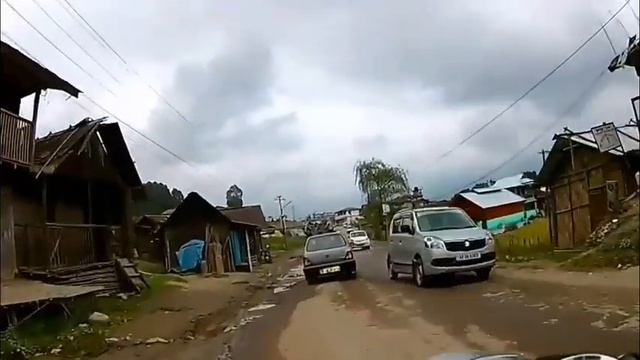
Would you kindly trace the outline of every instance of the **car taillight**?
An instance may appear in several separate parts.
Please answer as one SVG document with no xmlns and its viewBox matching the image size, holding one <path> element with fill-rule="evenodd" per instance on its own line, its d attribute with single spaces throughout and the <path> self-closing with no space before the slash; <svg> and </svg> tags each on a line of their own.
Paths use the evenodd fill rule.
<svg viewBox="0 0 640 360">
<path fill-rule="evenodd" d="M 311 261 L 309 259 L 305 258 L 303 260 L 305 266 L 311 265 Z"/>
<path fill-rule="evenodd" d="M 345 259 L 353 259 L 353 253 L 351 251 L 347 251 L 346 256 L 345 254 Z"/>
</svg>

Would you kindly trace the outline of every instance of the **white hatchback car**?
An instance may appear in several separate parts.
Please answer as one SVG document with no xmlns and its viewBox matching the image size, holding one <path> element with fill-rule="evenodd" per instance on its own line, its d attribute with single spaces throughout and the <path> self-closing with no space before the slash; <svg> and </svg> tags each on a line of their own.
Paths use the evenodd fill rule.
<svg viewBox="0 0 640 360">
<path fill-rule="evenodd" d="M 349 242 L 352 247 L 356 248 L 370 249 L 371 245 L 371 242 L 366 232 L 362 230 L 354 230 L 348 233 Z"/>
</svg>

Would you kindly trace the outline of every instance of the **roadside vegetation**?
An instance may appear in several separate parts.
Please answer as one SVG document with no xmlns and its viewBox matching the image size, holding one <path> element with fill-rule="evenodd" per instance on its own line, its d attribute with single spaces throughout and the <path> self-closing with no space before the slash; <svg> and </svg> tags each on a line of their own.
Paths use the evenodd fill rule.
<svg viewBox="0 0 640 360">
<path fill-rule="evenodd" d="M 303 247 L 306 239 L 303 237 L 293 237 L 289 236 L 286 240 L 286 247 L 285 244 L 285 240 L 283 236 L 271 236 L 263 239 L 264 243 L 270 245 L 270 251 L 276 251 L 295 250 Z"/>
<path fill-rule="evenodd" d="M 614 268 L 623 269 L 632 266 L 639 266 L 640 244 L 640 234 L 639 227 L 640 223 L 638 198 L 637 197 L 626 204 L 626 208 L 622 214 L 613 221 L 604 224 L 600 229 L 596 230 L 590 239 L 592 247 L 583 253 L 572 258 L 562 265 L 563 267 L 579 269 L 582 268 Z M 607 228 L 612 229 L 607 232 Z"/>
<path fill-rule="evenodd" d="M 393 214 L 386 214 L 386 218 L 382 211 L 382 204 L 388 203 L 397 195 L 405 194 L 409 192 L 409 184 L 406 170 L 400 167 L 389 165 L 378 159 L 373 158 L 370 160 L 359 161 L 354 165 L 355 183 L 358 188 L 365 197 L 367 201 L 364 214 L 368 228 L 368 233 L 376 240 L 386 240 L 385 223 Z"/>
<path fill-rule="evenodd" d="M 55 354 L 65 357 L 76 357 L 95 356 L 107 351 L 107 343 L 105 339 L 109 337 L 110 331 L 119 325 L 131 320 L 141 308 L 144 303 L 173 288 L 179 283 L 187 281 L 178 276 L 165 274 L 159 274 L 145 277 L 151 287 L 139 295 L 124 299 L 117 297 L 98 297 L 92 296 L 76 299 L 67 305 L 70 314 L 65 316 L 64 312 L 53 303 L 28 320 L 11 330 L 6 331 L 0 338 L 0 357 L 4 358 L 19 359 L 27 358 L 38 354 Z M 88 318 L 94 311 L 109 315 L 109 321 L 102 323 L 89 322 Z"/>
<path fill-rule="evenodd" d="M 549 224 L 547 218 L 540 218 L 520 228 L 500 234 L 495 236 L 496 242 L 496 251 L 498 260 L 510 262 L 523 262 L 538 259 L 554 259 L 554 248 L 549 236 Z"/>
<path fill-rule="evenodd" d="M 554 247 L 549 237 L 548 220 L 544 218 L 537 219 L 531 223 L 515 230 L 496 235 L 496 253 L 499 261 L 517 263 L 546 261 L 556 263 L 561 267 L 570 270 L 589 270 L 601 268 L 614 268 L 621 269 L 639 265 L 640 241 L 638 207 L 637 198 L 629 202 L 621 215 L 601 225 L 591 236 L 584 247 L 571 251 L 554 251 Z"/>
</svg>

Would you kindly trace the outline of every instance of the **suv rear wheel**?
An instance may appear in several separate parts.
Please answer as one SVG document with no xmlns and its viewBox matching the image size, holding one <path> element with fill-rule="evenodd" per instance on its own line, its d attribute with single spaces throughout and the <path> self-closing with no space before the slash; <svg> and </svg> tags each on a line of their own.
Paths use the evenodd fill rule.
<svg viewBox="0 0 640 360">
<path fill-rule="evenodd" d="M 393 280 L 397 280 L 398 276 L 398 273 L 394 271 L 393 267 L 393 263 L 391 261 L 389 256 L 387 259 L 387 266 L 389 279 Z"/>
</svg>

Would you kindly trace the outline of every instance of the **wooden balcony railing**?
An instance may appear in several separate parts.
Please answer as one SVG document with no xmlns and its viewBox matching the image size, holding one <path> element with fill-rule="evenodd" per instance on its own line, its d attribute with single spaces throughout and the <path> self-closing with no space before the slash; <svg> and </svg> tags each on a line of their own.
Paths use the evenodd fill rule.
<svg viewBox="0 0 640 360">
<path fill-rule="evenodd" d="M 0 109 L 0 160 L 9 162 L 18 165 L 29 166 L 31 163 L 33 140 L 32 124 L 31 122 L 3 109 Z"/>
</svg>

